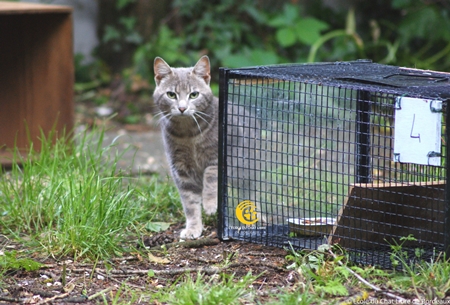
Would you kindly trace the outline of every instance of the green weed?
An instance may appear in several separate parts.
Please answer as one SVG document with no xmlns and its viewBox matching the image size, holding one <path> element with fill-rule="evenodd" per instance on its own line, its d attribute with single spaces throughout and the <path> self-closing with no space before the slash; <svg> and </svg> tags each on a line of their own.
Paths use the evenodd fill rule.
<svg viewBox="0 0 450 305">
<path fill-rule="evenodd" d="M 349 293 L 344 283 L 349 282 L 348 277 L 345 273 L 340 272 L 336 272 L 339 268 L 337 261 L 342 259 L 342 257 L 333 260 L 329 259 L 323 247 L 319 247 L 318 251 L 304 252 L 298 252 L 292 251 L 290 255 L 286 256 L 288 261 L 293 261 L 293 263 L 286 268 L 295 270 L 314 288 L 315 293 L 322 297 L 327 296 L 347 296 Z"/>
<path fill-rule="evenodd" d="M 399 243 L 391 245 L 391 260 L 394 267 L 401 267 L 401 271 L 395 271 L 394 275 L 388 283 L 401 291 L 409 293 L 421 300 L 432 300 L 436 298 L 443 299 L 450 291 L 450 261 L 440 254 L 428 260 L 421 259 L 422 253 L 419 248 L 415 250 L 415 258 L 411 258 L 405 250 L 403 244 L 408 241 L 413 241 L 417 240 L 412 235 L 401 238 Z"/>
<path fill-rule="evenodd" d="M 39 270 L 43 265 L 36 261 L 29 258 L 24 257 L 20 257 L 16 250 L 9 252 L 1 252 L 0 257 L 0 274 L 3 274 L 8 271 L 14 271 L 18 270 L 33 271 Z"/>
</svg>

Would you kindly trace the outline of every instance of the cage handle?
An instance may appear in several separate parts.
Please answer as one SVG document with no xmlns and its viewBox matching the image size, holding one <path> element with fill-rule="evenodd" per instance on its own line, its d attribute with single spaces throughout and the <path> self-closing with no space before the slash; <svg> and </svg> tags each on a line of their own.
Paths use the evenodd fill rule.
<svg viewBox="0 0 450 305">
<path fill-rule="evenodd" d="M 419 74 L 400 72 L 396 72 L 398 73 L 393 73 L 382 77 L 385 79 L 387 79 L 396 76 L 418 77 L 426 78 L 430 79 L 430 78 L 434 80 L 430 80 L 430 81 L 435 83 L 449 80 L 449 78 L 444 76 L 433 76 L 429 74 Z"/>
</svg>

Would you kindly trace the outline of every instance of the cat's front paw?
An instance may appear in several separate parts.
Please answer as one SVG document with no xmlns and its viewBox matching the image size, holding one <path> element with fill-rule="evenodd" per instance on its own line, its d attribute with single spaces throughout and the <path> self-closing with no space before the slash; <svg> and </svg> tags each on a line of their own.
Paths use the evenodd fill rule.
<svg viewBox="0 0 450 305">
<path fill-rule="evenodd" d="M 202 233 L 202 226 L 198 226 L 200 227 L 189 227 L 181 231 L 180 236 L 181 239 L 196 239 L 200 237 Z"/>
</svg>

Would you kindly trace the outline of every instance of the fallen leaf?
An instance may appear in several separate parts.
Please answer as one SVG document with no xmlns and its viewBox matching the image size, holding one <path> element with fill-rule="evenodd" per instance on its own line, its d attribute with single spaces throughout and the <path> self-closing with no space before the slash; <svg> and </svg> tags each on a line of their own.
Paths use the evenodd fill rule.
<svg viewBox="0 0 450 305">
<path fill-rule="evenodd" d="M 146 226 L 146 229 L 150 231 L 157 232 L 165 231 L 166 230 L 170 227 L 171 223 L 161 222 L 148 222 Z"/>
<path fill-rule="evenodd" d="M 152 262 L 159 264 L 169 264 L 170 262 L 170 260 L 166 258 L 163 258 L 155 256 L 149 252 L 148 255 L 149 261 Z"/>
</svg>

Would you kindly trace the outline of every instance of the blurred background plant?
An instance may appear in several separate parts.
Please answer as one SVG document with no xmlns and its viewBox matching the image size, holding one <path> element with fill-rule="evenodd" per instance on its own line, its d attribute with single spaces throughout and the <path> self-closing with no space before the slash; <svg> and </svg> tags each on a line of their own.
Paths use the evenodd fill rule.
<svg viewBox="0 0 450 305">
<path fill-rule="evenodd" d="M 95 61 L 85 65 L 82 58 L 76 57 L 76 89 L 79 94 L 79 100 L 101 105 L 107 102 L 114 104 L 120 120 L 126 123 L 143 122 L 139 102 L 142 98 L 148 101 L 153 88 L 153 58 L 160 55 L 172 66 L 190 66 L 203 54 L 209 55 L 212 65 L 212 87 L 217 93 L 218 70 L 219 66 L 236 67 L 273 64 L 352 60 L 366 58 L 380 63 L 450 72 L 450 3 L 446 0 L 379 0 L 375 1 L 307 0 L 220 0 L 209 1 L 193 0 L 189 1 L 177 0 L 160 1 L 154 0 L 98 0 L 99 8 L 98 33 L 100 42 L 94 53 Z"/>
</svg>

